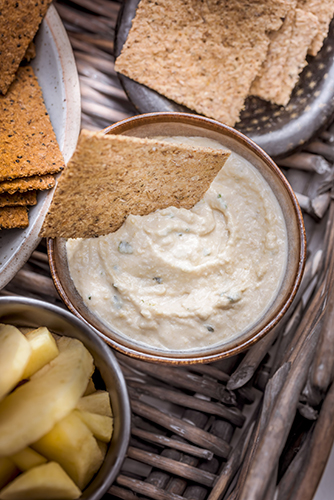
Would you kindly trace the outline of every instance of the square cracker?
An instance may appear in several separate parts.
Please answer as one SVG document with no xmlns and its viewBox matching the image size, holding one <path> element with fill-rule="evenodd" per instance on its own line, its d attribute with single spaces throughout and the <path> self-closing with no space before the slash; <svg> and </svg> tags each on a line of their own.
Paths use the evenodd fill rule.
<svg viewBox="0 0 334 500">
<path fill-rule="evenodd" d="M 76 150 L 60 178 L 50 207 L 39 235 L 44 237 L 85 238 L 108 234 L 117 230 L 129 214 L 144 215 L 159 209 L 171 206 L 190 208 L 201 199 L 230 154 L 228 151 L 208 148 L 197 148 L 182 144 L 175 144 L 159 141 L 119 135 L 107 135 L 82 130 Z"/>
<path fill-rule="evenodd" d="M 47 190 L 52 188 L 55 184 L 55 178 L 51 175 L 40 176 L 35 176 L 19 179 L 15 179 L 11 181 L 6 181 L 0 182 L 0 194 L 5 193 L 12 194 L 17 192 L 22 193 L 32 190 Z"/>
<path fill-rule="evenodd" d="M 41 22 L 52 0 L 2 0 L 1 4 L 0 27 L 0 66 L 1 70 L 0 75 L 0 93 L 5 94 L 14 78 L 20 63 L 23 58 L 30 43 L 34 37 Z"/>
<path fill-rule="evenodd" d="M 272 102 L 279 105 L 286 105 L 289 101 L 291 93 L 297 82 L 301 71 L 307 65 L 306 56 L 309 48 L 314 37 L 317 33 L 319 28 L 319 22 L 316 16 L 311 13 L 297 8 L 288 13 L 282 26 L 278 31 L 272 34 L 269 48 L 267 56 L 258 75 L 255 79 L 250 90 L 250 94 Z"/>
<path fill-rule="evenodd" d="M 230 0 L 194 2 L 193 0 L 141 0 L 128 37 L 120 55 L 116 60 L 115 70 L 153 89 L 178 103 L 207 116 L 233 126 L 238 119 L 251 85 L 265 58 L 269 43 L 269 32 L 279 29 L 287 12 L 295 5 L 296 0 Z"/>
<path fill-rule="evenodd" d="M 319 29 L 313 40 L 308 52 L 310 55 L 315 56 L 321 48 L 324 40 L 327 36 L 330 23 L 333 18 L 334 14 L 334 0 L 298 0 L 297 6 L 302 9 L 313 14 L 318 17 L 319 23 Z"/>
<path fill-rule="evenodd" d="M 1 116 L 0 127 L 0 181 L 11 180 L 18 178 L 55 173 L 64 168 L 64 162 L 44 102 L 42 93 L 37 80 L 31 67 L 27 66 L 19 68 L 16 78 L 5 96 L 0 96 L 0 112 Z"/>
<path fill-rule="evenodd" d="M 6 193 L 0 194 L 0 207 L 19 206 L 31 206 L 37 204 L 37 196 L 36 191 L 28 191 L 24 193 L 18 193 L 10 194 Z"/>
<path fill-rule="evenodd" d="M 28 216 L 27 207 L 17 206 L 19 207 L 4 207 L 0 208 L 0 229 L 4 229 L 23 228 L 27 227 L 29 223 Z"/>
</svg>

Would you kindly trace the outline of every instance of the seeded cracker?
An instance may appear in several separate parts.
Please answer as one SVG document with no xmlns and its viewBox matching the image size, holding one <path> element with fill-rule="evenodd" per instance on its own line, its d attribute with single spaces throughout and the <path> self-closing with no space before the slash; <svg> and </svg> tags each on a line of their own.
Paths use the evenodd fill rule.
<svg viewBox="0 0 334 500">
<path fill-rule="evenodd" d="M 280 30 L 272 34 L 267 57 L 263 64 L 260 72 L 254 81 L 250 90 L 250 94 L 272 102 L 279 105 L 286 105 L 289 101 L 291 93 L 297 82 L 300 73 L 307 63 L 306 58 L 307 52 L 315 35 L 317 34 L 319 27 L 319 22 L 316 16 L 309 12 L 306 12 L 300 9 L 296 9 L 289 12 Z"/>
<path fill-rule="evenodd" d="M 28 217 L 28 213 L 26 207 L 6 207 L 0 208 L 0 229 L 4 229 L 23 228 L 27 227 L 29 223 Z"/>
<path fill-rule="evenodd" d="M 27 66 L 19 69 L 14 82 L 5 96 L 0 96 L 0 112 L 1 116 L 0 127 L 0 181 L 38 175 L 42 175 L 59 172 L 64 166 L 64 161 L 57 142 L 44 102 L 40 87 L 31 67 Z"/>
<path fill-rule="evenodd" d="M 52 0 L 2 0 L 0 3 L 0 31 L 1 35 L 0 40 L 0 93 L 5 94 L 13 80 L 20 63 L 23 58 L 30 43 L 34 37 L 43 18 Z"/>
<path fill-rule="evenodd" d="M 127 40 L 115 65 L 117 71 L 198 112 L 232 126 L 238 119 L 251 85 L 265 58 L 269 43 L 269 32 L 279 29 L 287 12 L 295 6 L 296 0 L 231 0 L 196 2 L 189 0 L 165 0 L 161 1 L 141 0 Z"/>
<path fill-rule="evenodd" d="M 320 24 L 318 32 L 314 38 L 308 52 L 310 55 L 315 56 L 321 48 L 324 40 L 327 36 L 330 23 L 333 18 L 334 14 L 334 0 L 298 0 L 298 7 L 315 15 L 318 19 Z"/>
<path fill-rule="evenodd" d="M 9 194 L 5 193 L 0 195 L 0 207 L 21 206 L 34 206 L 37 202 L 37 198 L 36 191 L 28 191 L 24 193 L 19 193 Z"/>
<path fill-rule="evenodd" d="M 55 178 L 51 175 L 40 176 L 34 176 L 20 179 L 16 179 L 12 181 L 6 181 L 0 182 L 0 194 L 5 193 L 12 194 L 17 192 L 22 193 L 32 190 L 47 190 L 52 188 L 55 184 Z"/>
<path fill-rule="evenodd" d="M 173 144 L 152 140 L 90 132 L 83 130 L 75 152 L 59 180 L 49 211 L 46 216 L 40 235 L 44 237 L 85 238 L 108 234 L 117 230 L 129 214 L 144 215 L 172 205 L 189 209 L 204 195 L 214 178 L 223 166 L 230 153 L 227 151 L 208 148 L 196 148 L 186 145 Z"/>
</svg>

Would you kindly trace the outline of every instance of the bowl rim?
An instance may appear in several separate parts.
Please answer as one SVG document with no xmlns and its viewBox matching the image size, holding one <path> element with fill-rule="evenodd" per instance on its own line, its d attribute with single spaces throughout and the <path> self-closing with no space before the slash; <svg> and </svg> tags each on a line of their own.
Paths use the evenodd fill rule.
<svg viewBox="0 0 334 500">
<path fill-rule="evenodd" d="M 298 264 L 295 276 L 286 299 L 274 315 L 270 317 L 266 325 L 254 333 L 250 338 L 242 339 L 235 345 L 230 348 L 223 344 L 221 351 L 212 353 L 198 353 L 191 351 L 182 351 L 182 355 L 176 357 L 167 350 L 154 354 L 142 351 L 134 347 L 125 346 L 119 341 L 111 338 L 102 332 L 88 321 L 82 315 L 71 300 L 61 282 L 58 272 L 55 255 L 57 251 L 55 241 L 50 238 L 46 241 L 52 278 L 59 295 L 70 310 L 83 321 L 87 323 L 105 342 L 120 352 L 131 357 L 152 362 L 160 362 L 177 365 L 186 364 L 210 363 L 226 357 L 235 355 L 249 348 L 261 339 L 275 327 L 282 318 L 290 306 L 297 292 L 303 275 L 306 258 L 306 234 L 301 210 L 295 193 L 284 175 L 269 155 L 252 140 L 237 130 L 214 120 L 203 116 L 179 112 L 155 112 L 135 116 L 122 120 L 103 129 L 102 133 L 110 133 L 121 134 L 137 125 L 145 125 L 149 123 L 163 123 L 166 119 L 173 122 L 180 122 L 191 125 L 196 125 L 209 130 L 224 131 L 225 135 L 235 139 L 245 147 L 249 149 L 265 163 L 267 167 L 277 175 L 284 187 L 291 201 L 299 234 L 298 251 Z M 217 350 L 220 344 L 216 344 L 211 347 Z M 147 349 L 155 349 L 147 345 Z"/>
<path fill-rule="evenodd" d="M 11 308 L 19 307 L 23 311 L 32 306 L 36 310 L 43 310 L 61 318 L 83 333 L 94 345 L 98 354 L 108 367 L 112 366 L 117 385 L 119 389 L 122 415 L 122 438 L 115 461 L 112 467 L 106 470 L 104 479 L 98 477 L 101 467 L 88 485 L 84 489 L 80 498 L 87 500 L 99 500 L 107 491 L 118 475 L 127 452 L 131 431 L 131 409 L 127 386 L 120 366 L 112 350 L 94 331 L 87 322 L 83 322 L 82 320 L 65 309 L 53 304 L 35 298 L 6 296 L 0 298 L 0 315 L 1 309 L 5 306 Z M 97 488 L 93 491 L 87 491 L 93 489 L 95 479 L 97 482 Z M 108 456 L 108 450 L 107 453 L 102 466 Z"/>
</svg>

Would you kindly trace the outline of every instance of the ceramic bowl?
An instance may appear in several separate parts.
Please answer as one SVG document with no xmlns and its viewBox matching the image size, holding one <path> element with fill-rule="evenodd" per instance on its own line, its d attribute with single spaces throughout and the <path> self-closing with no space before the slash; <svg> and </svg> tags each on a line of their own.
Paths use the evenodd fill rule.
<svg viewBox="0 0 334 500">
<path fill-rule="evenodd" d="M 174 363 L 207 363 L 223 357 L 233 355 L 249 347 L 263 337 L 280 321 L 294 298 L 302 276 L 305 258 L 305 232 L 301 212 L 292 189 L 279 169 L 266 153 L 253 142 L 241 133 L 210 119 L 190 114 L 176 113 L 153 113 L 126 119 L 105 129 L 106 134 L 121 134 L 139 137 L 166 136 L 201 136 L 216 140 L 249 161 L 262 175 L 268 183 L 277 199 L 283 214 L 287 231 L 288 258 L 285 273 L 277 295 L 270 307 L 259 320 L 239 336 L 210 347 L 187 351 L 176 350 L 170 351 L 146 346 L 118 334 L 99 320 L 86 306 L 75 288 L 70 276 L 65 245 L 65 240 L 59 239 L 47 241 L 51 270 L 55 285 L 61 297 L 72 312 L 92 326 L 105 341 L 116 349 L 127 355 L 147 360 Z"/>
<path fill-rule="evenodd" d="M 0 297 L 0 322 L 12 324 L 16 326 L 32 327 L 45 326 L 51 331 L 57 334 L 75 338 L 80 340 L 93 356 L 95 365 L 101 376 L 106 388 L 109 393 L 114 417 L 114 433 L 104 461 L 101 467 L 90 483 L 84 490 L 80 500 L 99 500 L 106 492 L 118 474 L 126 453 L 130 435 L 131 413 L 127 389 L 123 375 L 117 361 L 110 348 L 93 332 L 91 328 L 67 311 L 54 305 L 37 300 L 25 298 Z"/>
<path fill-rule="evenodd" d="M 31 63 L 43 93 L 43 98 L 65 162 L 71 157 L 75 148 L 80 129 L 81 109 L 80 89 L 78 75 L 73 53 L 67 34 L 55 7 L 51 4 L 34 40 L 36 49 L 36 56 Z M 12 229 L 0 231 L 0 289 L 4 287 L 15 275 L 28 259 L 40 241 L 39 233 L 53 195 L 53 190 L 39 192 L 37 196 L 37 204 L 29 209 L 29 226 L 25 229 Z"/>
</svg>

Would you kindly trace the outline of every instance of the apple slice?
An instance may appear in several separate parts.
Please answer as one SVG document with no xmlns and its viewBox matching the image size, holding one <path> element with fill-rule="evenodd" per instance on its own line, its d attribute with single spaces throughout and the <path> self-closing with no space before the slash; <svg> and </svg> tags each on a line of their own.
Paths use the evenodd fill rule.
<svg viewBox="0 0 334 500">
<path fill-rule="evenodd" d="M 97 414 L 112 417 L 112 411 L 111 409 L 109 393 L 105 391 L 100 390 L 93 393 L 84 397 L 80 398 L 76 407 L 77 409 Z"/>
<path fill-rule="evenodd" d="M 75 412 L 79 417 L 87 426 L 93 434 L 95 438 L 108 444 L 111 439 L 112 434 L 113 430 L 113 419 L 110 417 L 80 410 L 75 410 Z"/>
<path fill-rule="evenodd" d="M 96 390 L 94 383 L 92 379 L 93 378 L 90 378 L 86 389 L 84 395 L 85 396 L 89 395 L 95 392 Z"/>
<path fill-rule="evenodd" d="M 21 471 L 25 471 L 43 464 L 47 462 L 46 458 L 41 455 L 31 448 L 27 447 L 19 452 L 9 457 L 14 463 Z"/>
<path fill-rule="evenodd" d="M 48 363 L 58 356 L 59 352 L 56 342 L 52 335 L 46 327 L 41 327 L 26 334 L 26 338 L 28 341 L 31 348 L 31 354 L 22 376 L 23 379 L 28 378 Z"/>
<path fill-rule="evenodd" d="M 20 471 L 19 470 L 16 466 L 13 461 L 6 457 L 2 457 L 1 459 L 0 457 L 0 489 L 2 488 L 11 481 L 18 475 Z"/>
<path fill-rule="evenodd" d="M 32 447 L 50 460 L 58 462 L 67 473 L 82 490 L 85 487 L 100 467 L 103 460 L 103 455 L 92 433 L 77 415 L 72 412 L 56 424 L 51 431 L 34 443 L 33 442 Z"/>
<path fill-rule="evenodd" d="M 56 423 L 74 409 L 79 399 L 83 394 L 87 386 L 88 381 L 94 370 L 93 359 L 89 352 L 79 340 L 64 337 L 59 340 L 58 346 L 60 353 L 56 358 L 38 372 L 27 382 L 19 387 L 4 399 L 0 404 L 0 456 L 11 456 L 36 441 L 52 429 Z"/>
<path fill-rule="evenodd" d="M 21 379 L 24 370 L 28 362 L 31 352 L 31 347 L 25 337 L 15 326 L 0 324 L 0 365 L 1 369 L 0 384 L 0 401 L 12 390 Z"/>
<path fill-rule="evenodd" d="M 64 499 L 69 500 L 81 497 L 81 491 L 68 476 L 58 463 L 50 462 L 28 470 L 20 475 L 0 492 L 0 500 L 31 500 Z"/>
</svg>

